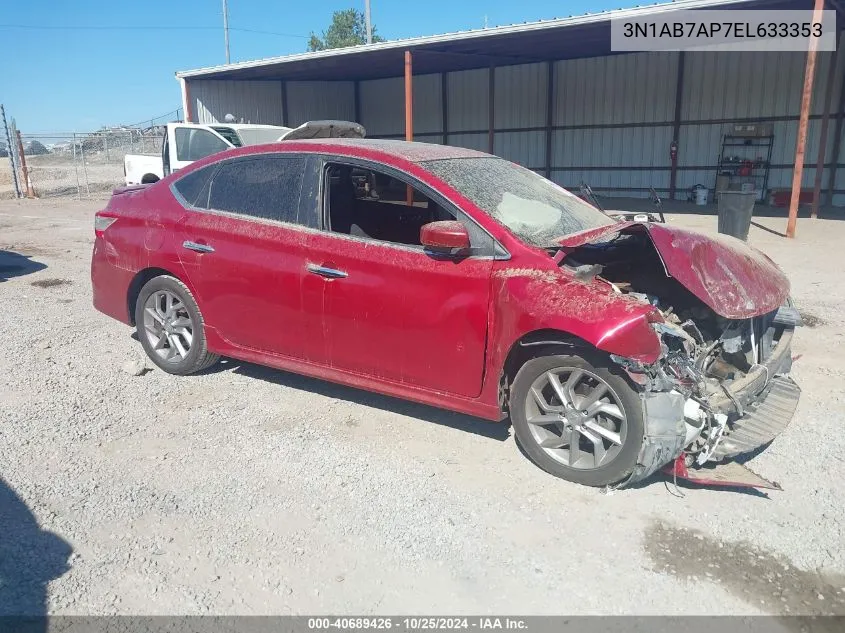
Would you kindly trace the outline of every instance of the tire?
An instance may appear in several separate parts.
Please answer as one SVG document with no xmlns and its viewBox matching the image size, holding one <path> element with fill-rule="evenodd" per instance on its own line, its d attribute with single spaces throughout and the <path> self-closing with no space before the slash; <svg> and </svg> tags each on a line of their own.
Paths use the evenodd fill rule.
<svg viewBox="0 0 845 633">
<path fill-rule="evenodd" d="M 585 353 L 583 357 L 575 355 L 551 355 L 536 357 L 526 362 L 518 372 L 511 387 L 510 396 L 511 419 L 519 445 L 534 463 L 551 474 L 574 483 L 599 487 L 619 483 L 633 473 L 644 437 L 644 421 L 641 401 L 638 394 L 621 371 L 600 355 Z M 549 374 L 557 378 L 557 383 L 569 401 L 569 406 L 561 400 Z M 571 442 L 573 428 L 577 433 L 577 447 L 573 454 L 566 442 Z M 587 405 L 587 414 L 594 409 L 600 410 L 591 418 L 585 415 L 582 403 Z M 574 393 L 567 390 L 571 378 Z M 603 394 L 591 403 L 591 396 Z M 601 450 L 596 443 L 596 438 L 601 444 Z"/>
<path fill-rule="evenodd" d="M 208 351 L 202 314 L 189 289 L 181 281 L 171 276 L 159 276 L 148 281 L 141 289 L 135 307 L 135 320 L 138 337 L 150 360 L 165 372 L 177 375 L 188 375 L 204 370 L 216 363 L 221 357 Z"/>
</svg>

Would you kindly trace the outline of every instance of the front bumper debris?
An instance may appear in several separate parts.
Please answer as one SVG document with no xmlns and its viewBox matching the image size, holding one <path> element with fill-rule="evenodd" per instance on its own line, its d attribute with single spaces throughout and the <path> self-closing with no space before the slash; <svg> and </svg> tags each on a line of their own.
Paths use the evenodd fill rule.
<svg viewBox="0 0 845 633">
<path fill-rule="evenodd" d="M 738 465 L 725 464 L 715 465 L 740 455 L 747 454 L 767 445 L 786 428 L 794 416 L 802 390 L 788 375 L 792 363 L 791 346 L 792 331 L 788 329 L 783 335 L 767 360 L 756 366 L 743 378 L 711 396 L 702 406 L 710 412 L 711 420 L 722 420 L 721 425 L 706 451 L 697 453 L 687 445 L 685 414 L 686 397 L 676 391 L 645 391 L 641 394 L 645 432 L 637 463 L 632 473 L 622 485 L 628 485 L 644 479 L 661 469 L 672 476 L 707 485 L 726 486 L 744 486 L 779 489 L 777 485 L 763 479 Z"/>
<path fill-rule="evenodd" d="M 721 440 L 714 450 L 711 459 L 718 461 L 751 452 L 769 443 L 786 428 L 794 416 L 801 391 L 797 384 L 788 375 L 792 365 L 791 348 L 792 330 L 786 330 L 769 358 L 751 371 L 745 379 L 727 388 L 724 394 L 716 394 L 708 403 L 711 410 L 728 415 L 728 423 Z"/>
<path fill-rule="evenodd" d="M 651 392 L 642 394 L 643 413 L 645 425 L 645 435 L 635 468 L 623 485 L 627 485 L 643 480 L 679 456 L 683 450 L 685 441 L 684 404 L 684 395 L 674 392 Z"/>
<path fill-rule="evenodd" d="M 797 384 L 788 376 L 777 376 L 770 381 L 756 403 L 752 403 L 745 408 L 745 414 L 732 422 L 728 421 L 728 426 L 713 453 L 712 459 L 720 460 L 751 452 L 769 443 L 784 430 L 792 419 L 796 410 L 801 391 Z"/>
<path fill-rule="evenodd" d="M 737 488 L 749 488 L 783 490 L 777 482 L 770 481 L 756 474 L 743 465 L 736 462 L 731 462 L 719 464 L 709 464 L 705 467 L 688 469 L 685 463 L 684 456 L 680 455 L 674 462 L 663 469 L 666 474 L 677 479 L 682 479 L 698 485 Z"/>
</svg>

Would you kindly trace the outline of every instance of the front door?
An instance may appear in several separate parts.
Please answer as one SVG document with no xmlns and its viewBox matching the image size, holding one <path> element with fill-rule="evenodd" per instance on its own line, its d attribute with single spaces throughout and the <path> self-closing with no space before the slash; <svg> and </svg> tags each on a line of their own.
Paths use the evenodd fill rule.
<svg viewBox="0 0 845 633">
<path fill-rule="evenodd" d="M 419 227 L 427 221 L 452 218 L 461 213 L 415 190 L 413 204 L 406 204 L 407 182 L 392 175 L 328 164 L 323 184 L 327 230 L 310 234 L 303 287 L 305 313 L 321 311 L 324 361 L 334 368 L 410 385 L 470 397 L 480 394 L 485 357 L 492 251 L 452 258 L 425 252 L 419 244 Z"/>
<path fill-rule="evenodd" d="M 207 325 L 233 345 L 298 358 L 308 358 L 307 342 L 301 335 L 303 320 L 300 285 L 307 261 L 305 235 L 311 222 L 299 215 L 299 204 L 304 174 L 310 162 L 306 158 L 285 154 L 242 157 L 211 166 L 216 170 L 180 223 L 180 257 L 188 278 L 195 289 Z"/>
<path fill-rule="evenodd" d="M 169 168 L 164 174 L 176 171 L 194 162 L 212 154 L 232 148 L 232 144 L 226 140 L 217 132 L 208 127 L 184 124 L 168 124 L 166 139 L 168 156 L 163 157 L 164 164 Z"/>
</svg>

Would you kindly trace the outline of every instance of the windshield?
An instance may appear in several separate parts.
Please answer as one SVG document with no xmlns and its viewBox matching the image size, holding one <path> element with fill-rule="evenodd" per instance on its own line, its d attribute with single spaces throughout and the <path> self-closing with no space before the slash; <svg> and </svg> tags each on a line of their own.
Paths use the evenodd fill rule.
<svg viewBox="0 0 845 633">
<path fill-rule="evenodd" d="M 289 130 L 290 128 L 280 127 L 274 128 L 242 128 L 238 130 L 240 136 L 244 145 L 252 145 L 272 143 L 277 142 L 279 138 Z"/>
<path fill-rule="evenodd" d="M 505 226 L 518 237 L 531 244 L 542 247 L 553 246 L 556 239 L 586 230 L 614 224 L 616 221 L 556 184 L 525 168 L 500 158 L 490 157 L 427 160 L 421 163 L 426 169 L 447 183 Z"/>
</svg>

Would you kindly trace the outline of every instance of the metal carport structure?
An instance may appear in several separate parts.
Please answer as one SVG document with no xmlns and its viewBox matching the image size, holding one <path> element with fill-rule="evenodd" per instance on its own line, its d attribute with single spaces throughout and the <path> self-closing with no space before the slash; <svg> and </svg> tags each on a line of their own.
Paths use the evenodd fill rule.
<svg viewBox="0 0 845 633">
<path fill-rule="evenodd" d="M 651 52 L 618 54 L 610 50 L 610 21 L 617 18 L 649 16 L 682 9 L 813 9 L 812 0 L 682 0 L 672 3 L 530 23 L 301 54 L 179 72 L 186 121 L 219 122 L 227 113 L 251 122 L 296 125 L 315 118 L 351 119 L 363 124 L 372 138 L 406 138 L 412 130 L 415 140 L 461 145 L 491 152 L 527 166 L 572 189 L 584 180 L 607 195 L 645 195 L 650 186 L 674 198 L 697 183 L 713 188 L 720 137 L 735 123 L 770 123 L 774 131 L 771 188 L 794 189 L 792 211 L 797 211 L 798 189 L 824 188 L 826 203 L 845 206 L 845 170 L 839 170 L 845 88 L 845 58 L 835 53 L 819 53 L 810 108 L 802 100 L 807 54 L 798 52 Z M 807 165 L 797 187 L 792 183 L 803 108 L 806 119 L 807 156 L 819 159 Z M 669 157 L 673 140 L 679 147 L 677 158 Z M 412 72 L 414 88 L 403 76 Z"/>
</svg>

